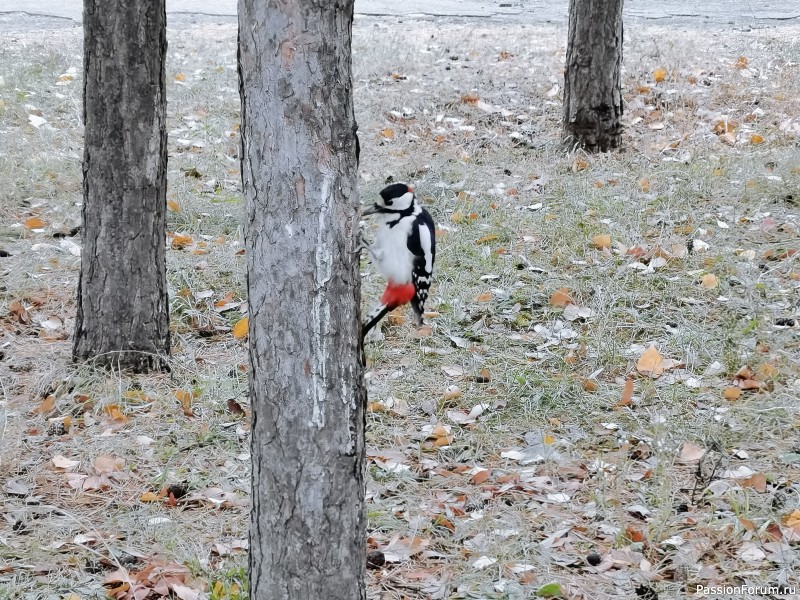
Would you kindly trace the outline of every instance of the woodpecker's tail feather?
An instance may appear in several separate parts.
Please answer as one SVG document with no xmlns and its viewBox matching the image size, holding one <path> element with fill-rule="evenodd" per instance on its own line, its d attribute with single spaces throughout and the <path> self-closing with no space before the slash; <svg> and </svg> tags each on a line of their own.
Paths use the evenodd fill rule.
<svg viewBox="0 0 800 600">
<path fill-rule="evenodd" d="M 361 336 L 363 341 L 371 329 L 380 322 L 382 318 L 392 310 L 392 307 L 384 304 L 380 304 L 369 313 L 366 320 L 362 326 Z"/>
<path fill-rule="evenodd" d="M 381 303 L 368 314 L 366 320 L 362 326 L 362 340 L 366 337 L 367 333 L 389 312 L 395 308 L 409 302 L 414 298 L 416 293 L 415 287 L 412 283 L 400 284 L 389 282 L 381 298 Z"/>
</svg>

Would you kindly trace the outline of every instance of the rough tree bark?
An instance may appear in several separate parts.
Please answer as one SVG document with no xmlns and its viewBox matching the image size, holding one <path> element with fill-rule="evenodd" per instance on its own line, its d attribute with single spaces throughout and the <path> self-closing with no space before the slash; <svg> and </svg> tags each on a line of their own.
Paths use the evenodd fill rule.
<svg viewBox="0 0 800 600">
<path fill-rule="evenodd" d="M 364 426 L 365 392 L 360 355 L 360 291 L 358 235 L 359 204 L 356 186 L 356 144 L 351 75 L 351 33 L 354 0 L 287 0 L 281 1 L 239 0 L 239 70 L 242 105 L 242 173 L 247 216 L 246 240 L 250 359 L 250 396 L 253 413 L 252 445 L 252 505 L 250 525 L 250 593 L 252 598 L 356 600 L 365 597 Z"/>
<path fill-rule="evenodd" d="M 169 349 L 169 323 L 165 254 L 166 182 L 167 145 L 165 79 L 166 25 L 165 0 L 84 0 L 84 106 L 85 142 L 83 172 L 83 252 L 77 300 L 77 316 L 72 357 L 77 360 L 94 359 L 97 363 L 142 371 L 161 367 Z"/>
<path fill-rule="evenodd" d="M 571 148 L 580 147 L 590 151 L 607 151 L 620 145 L 622 128 L 620 120 L 623 111 L 620 79 L 623 39 L 622 0 L 570 0 L 568 44 L 566 58 L 563 125 L 564 144 Z"/>
</svg>

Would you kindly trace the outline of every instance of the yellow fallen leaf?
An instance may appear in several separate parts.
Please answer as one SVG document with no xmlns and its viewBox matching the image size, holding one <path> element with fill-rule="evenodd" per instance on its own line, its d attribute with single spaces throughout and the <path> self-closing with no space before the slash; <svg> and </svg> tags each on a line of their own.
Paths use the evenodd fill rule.
<svg viewBox="0 0 800 600">
<path fill-rule="evenodd" d="M 175 201 L 174 200 L 170 200 L 167 202 L 167 206 L 170 211 L 177 213 L 181 212 L 181 208 L 179 204 Z"/>
<path fill-rule="evenodd" d="M 475 93 L 468 93 L 462 95 L 460 99 L 461 103 L 472 104 L 476 104 L 479 100 L 479 96 Z"/>
<path fill-rule="evenodd" d="M 455 211 L 451 214 L 450 218 L 452 222 L 457 223 L 461 223 L 464 219 L 463 213 L 460 211 Z"/>
<path fill-rule="evenodd" d="M 758 145 L 763 143 L 765 141 L 763 137 L 761 135 L 757 134 L 752 134 L 750 138 L 750 143 L 754 145 Z"/>
<path fill-rule="evenodd" d="M 741 395 L 741 388 L 731 386 L 726 388 L 723 392 L 723 396 L 726 400 L 733 401 L 739 399 Z"/>
<path fill-rule="evenodd" d="M 637 371 L 642 374 L 654 378 L 656 378 L 663 374 L 664 370 L 664 360 L 658 351 L 654 346 L 650 346 L 641 356 L 637 363 Z"/>
<path fill-rule="evenodd" d="M 704 288 L 709 289 L 713 289 L 718 287 L 719 283 L 717 276 L 713 274 L 709 273 L 704 275 L 701 279 L 701 283 Z"/>
<path fill-rule="evenodd" d="M 390 128 L 386 128 L 380 131 L 381 135 L 381 136 L 386 139 L 394 139 L 395 135 L 394 129 Z"/>
<path fill-rule="evenodd" d="M 186 77 L 183 73 L 176 73 L 174 77 L 174 80 L 177 81 L 185 81 Z"/>
<path fill-rule="evenodd" d="M 158 495 L 153 492 L 144 492 L 140 497 L 140 501 L 149 503 L 150 502 L 158 502 L 160 499 Z"/>
<path fill-rule="evenodd" d="M 737 60 L 734 66 L 738 69 L 746 69 L 748 66 L 748 61 L 747 57 L 743 56 L 740 56 Z"/>
<path fill-rule="evenodd" d="M 496 240 L 499 239 L 499 236 L 495 234 L 489 234 L 478 239 L 475 243 L 479 245 L 484 244 L 486 244 Z"/>
<path fill-rule="evenodd" d="M 655 82 L 659 83 L 665 81 L 667 75 L 667 71 L 663 68 L 658 68 L 653 71 L 653 78 Z"/>
<path fill-rule="evenodd" d="M 593 236 L 592 239 L 592 243 L 596 249 L 611 248 L 611 236 L 606 234 Z"/>
<path fill-rule="evenodd" d="M 650 180 L 646 178 L 641 178 L 638 182 L 638 186 L 640 191 L 644 193 L 649 193 L 650 189 Z"/>
<path fill-rule="evenodd" d="M 176 234 L 171 243 L 171 247 L 174 249 L 182 249 L 191 244 L 193 240 L 191 236 L 182 234 Z"/>
<path fill-rule="evenodd" d="M 249 317 L 244 317 L 237 322 L 234 326 L 232 332 L 235 339 L 244 339 L 248 336 L 249 322 Z"/>
<path fill-rule="evenodd" d="M 491 292 L 484 292 L 480 294 L 479 294 L 475 297 L 475 301 L 483 303 L 488 302 L 492 300 L 492 296 Z"/>
<path fill-rule="evenodd" d="M 31 217 L 24 222 L 24 226 L 28 229 L 39 229 L 45 227 L 46 223 L 41 219 L 37 217 Z"/>
</svg>

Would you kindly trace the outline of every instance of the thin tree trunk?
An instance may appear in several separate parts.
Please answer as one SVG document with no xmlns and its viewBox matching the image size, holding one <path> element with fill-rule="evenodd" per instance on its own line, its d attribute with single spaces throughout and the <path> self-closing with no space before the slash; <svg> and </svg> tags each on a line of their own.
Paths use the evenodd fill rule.
<svg viewBox="0 0 800 600">
<path fill-rule="evenodd" d="M 365 396 L 359 344 L 360 316 L 360 284 L 357 240 L 359 204 L 356 187 L 356 144 L 351 75 L 351 35 L 353 0 L 334 2 L 303 0 L 269 1 L 239 0 L 239 67 L 242 104 L 242 175 L 247 214 L 247 281 L 250 312 L 250 396 L 253 410 L 252 455 L 252 506 L 250 528 L 250 592 L 252 599 L 355 600 L 365 597 L 364 426 Z"/>
<path fill-rule="evenodd" d="M 623 111 L 620 79 L 623 39 L 622 0 L 570 0 L 568 44 L 566 59 L 563 128 L 564 143 L 570 147 L 581 147 L 591 151 L 606 151 L 620 146 L 622 127 L 620 120 Z"/>
<path fill-rule="evenodd" d="M 169 353 L 169 315 L 166 282 L 165 245 L 167 139 L 165 83 L 166 27 L 165 0 L 84 0 L 84 106 L 85 142 L 83 172 L 83 248 L 73 355 L 76 360 L 95 359 L 97 363 L 144 371 L 162 366 L 163 357 Z"/>
</svg>

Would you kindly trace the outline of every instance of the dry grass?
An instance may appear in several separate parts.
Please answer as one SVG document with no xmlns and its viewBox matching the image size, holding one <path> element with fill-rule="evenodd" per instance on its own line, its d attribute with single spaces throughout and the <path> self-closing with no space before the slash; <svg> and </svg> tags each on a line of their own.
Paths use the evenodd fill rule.
<svg viewBox="0 0 800 600">
<path fill-rule="evenodd" d="M 623 151 L 602 156 L 564 155 L 558 147 L 564 30 L 554 27 L 405 24 L 363 18 L 356 21 L 354 56 L 363 199 L 368 202 L 388 179 L 413 181 L 442 229 L 431 310 L 432 336 L 415 338 L 409 324 L 384 328 L 384 340 L 370 345 L 369 481 L 370 544 L 381 548 L 395 536 L 421 538 L 428 553 L 370 574 L 371 598 L 527 598 L 542 584 L 558 580 L 570 598 L 634 597 L 650 587 L 666 599 L 690 596 L 698 583 L 797 584 L 797 558 L 769 540 L 778 522 L 800 505 L 797 435 L 800 382 L 797 327 L 778 326 L 798 317 L 798 257 L 782 255 L 797 246 L 799 70 L 795 28 L 717 32 L 649 27 L 625 33 L 626 132 Z M 67 336 L 73 325 L 78 259 L 52 235 L 78 224 L 80 196 L 80 78 L 57 85 L 60 76 L 81 65 L 78 34 L 44 42 L 28 33 L 0 44 L 0 171 L 6 184 L 0 205 L 0 247 L 13 255 L 0 259 L 3 338 L 0 478 L 27 486 L 28 494 L 0 498 L 0 598 L 96 597 L 108 569 L 157 553 L 189 565 L 201 581 L 233 584 L 243 578 L 244 552 L 220 556 L 213 547 L 246 537 L 248 473 L 246 422 L 227 408 L 231 397 L 247 407 L 244 346 L 229 335 L 240 309 L 219 312 L 212 304 L 232 292 L 234 301 L 244 300 L 241 248 L 234 27 L 208 26 L 170 32 L 170 127 L 169 230 L 193 237 L 189 247 L 168 253 L 175 344 L 170 375 L 131 378 L 70 366 Z M 105 489 L 76 492 L 50 462 L 58 454 L 81 462 L 76 472 L 89 473 L 97 455 L 121 456 L 126 464 Z M 686 365 L 655 380 L 635 376 L 633 404 L 614 409 L 643 349 L 650 344 Z M 184 509 L 140 501 L 142 492 L 183 484 L 194 495 L 219 487 L 229 494 L 227 509 L 200 498 Z M 627 247 L 685 247 L 691 239 L 695 250 L 649 273 L 634 268 Z M 765 373 L 763 389 L 731 402 L 721 396 L 743 364 Z M 548 300 L 559 287 L 568 287 L 577 304 L 593 310 L 591 318 L 570 322 Z M 744 466 L 767 477 L 761 492 L 723 473 Z M 450 445 L 434 446 L 423 428 L 440 423 L 452 426 Z M 488 404 L 478 422 L 458 427 L 447 414 Z M 584 561 L 590 550 L 619 559 L 618 568 L 596 571 Z M 680 450 L 686 441 L 708 450 L 700 465 L 681 463 Z M 14 299 L 30 307 L 34 323 L 25 326 L 7 314 Z M 712 130 L 723 115 L 738 122 L 731 145 Z M 500 454 L 515 448 L 549 457 L 526 465 Z M 195 418 L 185 416 L 174 391 L 193 391 Z M 365 297 L 377 296 L 381 284 L 365 265 Z M 609 234 L 616 245 L 607 253 L 589 243 L 596 234 Z M 65 326 L 50 332 L 37 324 L 55 314 Z M 32 127 L 27 119 L 38 108 L 51 127 Z M 47 223 L 41 233 L 19 226 L 33 216 Z M 699 282 L 707 272 L 717 275 L 720 287 L 707 290 Z M 56 405 L 47 415 L 32 413 L 49 394 Z M 491 469 L 485 482 L 471 482 L 475 467 Z M 469 94 L 506 112 L 486 112 Z M 74 418 L 68 434 L 56 427 L 68 414 Z M 741 552 L 750 546 L 765 552 L 763 561 Z M 656 84 L 651 73 L 666 68 L 667 81 Z M 481 556 L 497 561 L 482 569 L 474 563 Z M 740 55 L 748 57 L 748 70 L 734 67 Z M 460 387 L 460 397 L 445 398 L 450 385 Z M 461 368 L 463 377 L 445 374 L 442 367 Z M 113 406 L 128 417 L 114 422 Z M 486 368 L 492 381 L 475 380 Z"/>
</svg>

